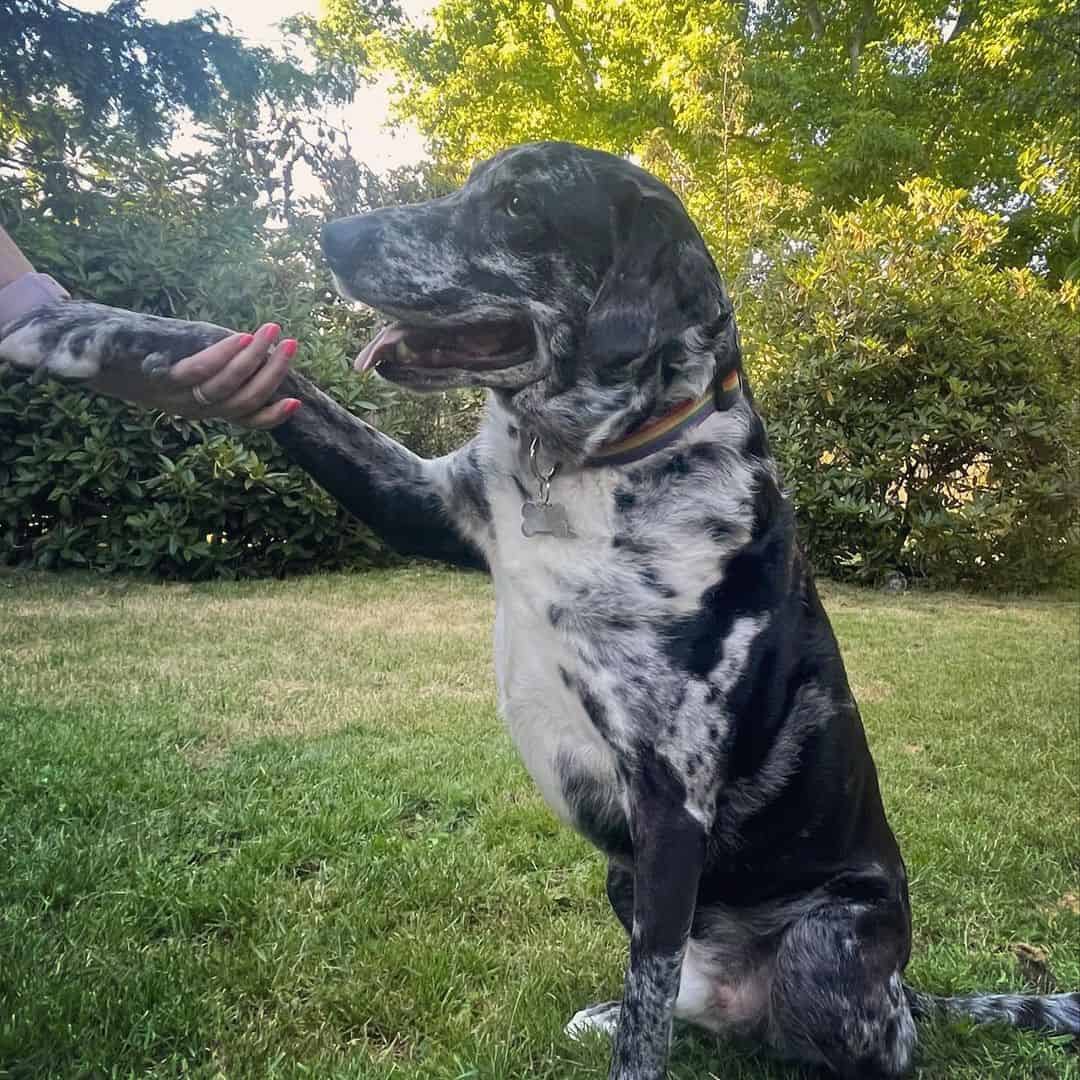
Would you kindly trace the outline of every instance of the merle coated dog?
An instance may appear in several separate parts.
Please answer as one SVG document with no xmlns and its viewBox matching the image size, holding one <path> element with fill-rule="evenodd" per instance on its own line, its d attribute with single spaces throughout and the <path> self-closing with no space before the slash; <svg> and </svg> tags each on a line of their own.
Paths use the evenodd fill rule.
<svg viewBox="0 0 1080 1080">
<path fill-rule="evenodd" d="M 843 1077 L 899 1076 L 910 1066 L 916 1039 L 914 1016 L 934 1010 L 1053 1032 L 1080 1033 L 1080 995 L 940 998 L 914 992 L 901 981 L 911 945 L 906 869 L 884 813 L 875 770 L 833 633 L 796 540 L 793 519 L 743 367 L 730 303 L 705 244 L 675 195 L 651 175 L 619 158 L 558 142 L 513 148 L 478 166 L 460 192 L 419 205 L 385 209 L 328 224 L 322 244 L 342 293 L 393 318 L 357 361 L 396 383 L 421 390 L 465 385 L 491 389 L 480 434 L 447 458 L 423 460 L 350 415 L 297 375 L 287 389 L 306 405 L 273 434 L 324 487 L 400 551 L 489 571 L 496 591 L 495 656 L 500 707 L 527 768 L 555 813 L 591 840 L 608 858 L 608 896 L 631 941 L 622 1001 L 585 1008 L 567 1025 L 571 1034 L 597 1028 L 614 1032 L 613 1079 L 656 1080 L 665 1074 L 673 1016 L 716 1032 L 756 1037 L 787 1058 L 821 1064 Z M 222 330 L 69 303 L 39 311 L 10 329 L 0 353 L 19 366 L 79 379 L 104 364 L 161 367 L 224 335 Z"/>
</svg>

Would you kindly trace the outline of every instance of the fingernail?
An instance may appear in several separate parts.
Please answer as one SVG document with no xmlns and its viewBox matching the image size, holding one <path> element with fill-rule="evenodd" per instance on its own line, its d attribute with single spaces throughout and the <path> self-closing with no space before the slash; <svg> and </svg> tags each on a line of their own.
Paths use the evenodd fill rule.
<svg viewBox="0 0 1080 1080">
<path fill-rule="evenodd" d="M 239 343 L 241 347 L 245 347 L 251 344 L 254 339 L 254 335 L 249 333 L 239 335 Z"/>
<path fill-rule="evenodd" d="M 298 342 L 294 339 L 288 339 L 282 343 L 281 348 L 286 358 L 290 359 L 296 354 L 298 347 Z"/>
<path fill-rule="evenodd" d="M 264 326 L 260 329 L 260 333 L 265 336 L 268 340 L 272 340 L 280 334 L 280 327 L 274 323 L 264 324 Z"/>
<path fill-rule="evenodd" d="M 302 403 L 299 399 L 286 399 L 285 406 L 285 414 L 287 418 L 292 415 L 301 407 Z"/>
</svg>

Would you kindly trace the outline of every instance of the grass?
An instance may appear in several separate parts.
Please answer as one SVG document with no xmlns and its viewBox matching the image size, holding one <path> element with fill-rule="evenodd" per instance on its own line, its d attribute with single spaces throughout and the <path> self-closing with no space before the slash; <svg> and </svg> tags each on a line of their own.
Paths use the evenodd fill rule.
<svg viewBox="0 0 1080 1080">
<path fill-rule="evenodd" d="M 565 1040 L 561 1025 L 580 1005 L 618 994 L 626 945 L 603 897 L 601 859 L 550 816 L 529 783 L 495 715 L 489 658 L 490 589 L 480 577 L 416 570 L 233 585 L 167 586 L 33 575 L 0 576 L 0 1077 L 501 1078 L 601 1078 L 606 1075 L 606 1046 Z M 890 596 L 831 587 L 826 593 L 882 776 L 886 804 L 909 864 L 917 925 L 910 980 L 936 992 L 1046 984 L 1080 989 L 1080 921 L 1078 608 L 1052 601 L 991 602 L 944 595 Z M 1067 1042 L 954 1024 L 924 1025 L 917 1076 L 969 1080 L 1080 1077 L 1080 1060 Z M 676 1037 L 671 1075 L 678 1080 L 774 1078 L 804 1075 L 684 1029 Z"/>
</svg>

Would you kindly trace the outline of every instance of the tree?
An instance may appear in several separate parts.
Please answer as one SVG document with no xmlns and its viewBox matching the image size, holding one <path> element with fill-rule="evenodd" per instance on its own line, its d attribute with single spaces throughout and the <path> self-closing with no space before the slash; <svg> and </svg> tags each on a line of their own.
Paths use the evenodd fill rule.
<svg viewBox="0 0 1080 1080">
<path fill-rule="evenodd" d="M 459 168 L 510 143 L 542 137 L 566 138 L 638 157 L 674 185 L 694 212 L 730 275 L 759 238 L 776 225 L 792 228 L 816 221 L 822 209 L 843 209 L 866 197 L 901 202 L 898 184 L 919 175 L 971 191 L 980 207 L 1008 218 L 1010 234 L 997 257 L 1015 266 L 1034 260 L 1058 277 L 1077 252 L 1069 227 L 1080 211 L 1080 173 L 1078 12 L 1067 0 L 905 0 L 891 5 L 881 0 L 765 0 L 686 0 L 622 3 L 617 0 L 441 0 L 427 29 L 400 24 L 372 35 L 350 20 L 355 0 L 330 0 L 324 43 L 345 57 L 361 49 L 397 73 L 399 113 L 420 124 L 441 160 Z"/>
<path fill-rule="evenodd" d="M 351 0 L 331 0 L 326 22 L 334 48 L 347 57 L 358 45 L 397 76 L 399 114 L 420 124 L 440 161 L 461 177 L 472 161 L 518 141 L 560 137 L 634 156 L 673 185 L 695 217 L 734 290 L 749 358 L 815 562 L 825 572 L 877 580 L 895 570 L 938 582 L 1024 587 L 1061 577 L 1078 540 L 1072 506 L 1077 494 L 1075 284 L 1061 282 L 1077 253 L 1080 165 L 1077 11 L 1062 0 L 673 0 L 440 0 L 427 27 L 396 26 L 374 35 L 350 31 Z"/>
<path fill-rule="evenodd" d="M 300 70 L 276 59 L 266 50 L 250 48 L 220 28 L 220 20 L 208 12 L 167 26 L 142 17 L 134 0 L 116 3 L 103 13 L 82 12 L 55 0 L 0 0 L 0 174 L 34 186 L 48 211 L 69 218 L 74 212 L 74 191 L 96 179 L 111 157 L 132 157 L 163 146 L 186 114 L 203 123 L 270 100 L 296 99 L 313 88 Z"/>
</svg>

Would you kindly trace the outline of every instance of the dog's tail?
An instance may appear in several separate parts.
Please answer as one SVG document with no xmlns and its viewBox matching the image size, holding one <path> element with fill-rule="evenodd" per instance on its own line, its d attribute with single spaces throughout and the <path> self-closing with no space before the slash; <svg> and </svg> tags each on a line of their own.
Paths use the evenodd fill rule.
<svg viewBox="0 0 1080 1080">
<path fill-rule="evenodd" d="M 967 1017 L 979 1023 L 1002 1023 L 1018 1028 L 1039 1031 L 1044 1033 L 1080 1036 L 1080 993 L 1064 993 L 1047 995 L 997 994 L 975 994 L 959 996 L 939 996 L 916 991 L 905 984 L 904 991 L 913 1014 L 917 1019 L 936 1016 Z"/>
</svg>

